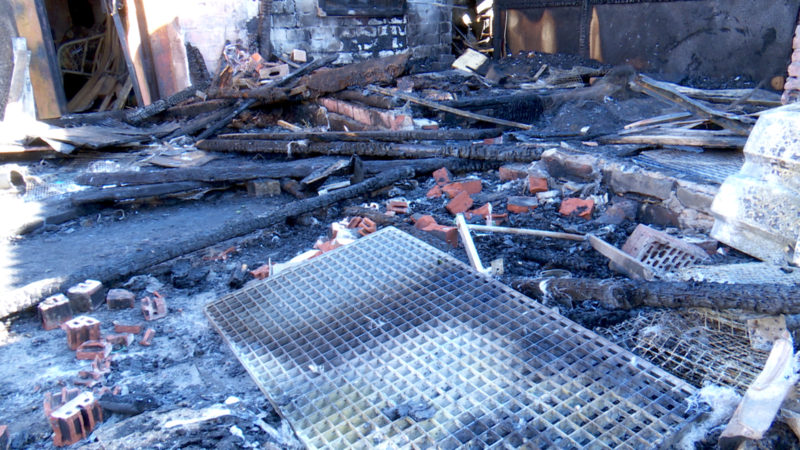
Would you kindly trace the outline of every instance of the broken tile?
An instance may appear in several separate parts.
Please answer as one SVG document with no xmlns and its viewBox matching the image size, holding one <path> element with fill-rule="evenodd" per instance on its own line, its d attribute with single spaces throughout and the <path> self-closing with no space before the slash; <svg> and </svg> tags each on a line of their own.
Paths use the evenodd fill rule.
<svg viewBox="0 0 800 450">
<path fill-rule="evenodd" d="M 70 303 L 68 298 L 62 294 L 58 294 L 47 298 L 38 305 L 38 309 L 43 328 L 46 330 L 51 330 L 59 328 L 63 323 L 72 319 L 73 315 Z"/>
</svg>

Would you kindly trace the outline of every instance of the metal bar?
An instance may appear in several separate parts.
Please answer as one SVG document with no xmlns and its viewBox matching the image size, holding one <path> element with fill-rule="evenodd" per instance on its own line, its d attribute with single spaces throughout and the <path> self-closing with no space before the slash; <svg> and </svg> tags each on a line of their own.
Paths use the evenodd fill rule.
<svg viewBox="0 0 800 450">
<path fill-rule="evenodd" d="M 539 230 L 495 226 L 481 225 L 474 225 L 470 224 L 466 226 L 472 231 L 485 232 L 492 232 L 523 235 L 569 240 L 582 241 L 586 240 L 586 236 L 577 234 Z"/>
</svg>

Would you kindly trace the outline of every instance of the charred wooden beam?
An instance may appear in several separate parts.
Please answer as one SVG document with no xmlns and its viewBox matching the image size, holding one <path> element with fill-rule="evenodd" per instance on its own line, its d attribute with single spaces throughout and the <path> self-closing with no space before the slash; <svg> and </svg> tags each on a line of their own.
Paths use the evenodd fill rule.
<svg viewBox="0 0 800 450">
<path fill-rule="evenodd" d="M 256 103 L 257 99 L 249 99 L 240 102 L 233 110 L 216 121 L 211 123 L 205 130 L 197 136 L 197 139 L 205 139 L 215 134 L 220 129 L 226 126 L 236 117 L 244 111 L 248 109 Z"/>
<path fill-rule="evenodd" d="M 349 142 L 370 141 L 395 142 L 411 141 L 456 140 L 477 140 L 497 137 L 502 135 L 502 129 L 496 128 L 489 129 L 447 129 L 425 130 L 389 131 L 361 131 L 347 132 L 343 131 L 313 132 L 287 132 L 265 133 L 235 133 L 219 135 L 221 139 L 275 140 L 282 141 L 287 141 L 308 139 L 313 141 L 326 142 L 345 141 Z"/>
<path fill-rule="evenodd" d="M 145 198 L 158 197 L 165 195 L 180 193 L 201 189 L 210 186 L 206 184 L 198 182 L 179 182 L 177 183 L 166 183 L 150 185 L 116 187 L 104 189 L 92 189 L 72 194 L 70 197 L 71 202 L 76 205 L 80 205 L 93 203 L 112 202 Z"/>
<path fill-rule="evenodd" d="M 383 173 L 358 184 L 334 191 L 325 195 L 292 202 L 268 213 L 256 216 L 236 217 L 220 229 L 207 230 L 203 229 L 196 233 L 181 233 L 181 237 L 172 240 L 169 245 L 162 245 L 157 248 L 143 248 L 132 256 L 126 255 L 124 259 L 112 258 L 102 261 L 102 265 L 86 267 L 66 277 L 50 278 L 7 292 L 4 297 L 4 302 L 0 302 L 0 319 L 34 306 L 42 299 L 55 293 L 65 291 L 71 286 L 87 279 L 96 279 L 108 284 L 141 272 L 148 268 L 175 258 L 210 246 L 223 241 L 245 235 L 297 216 L 323 208 L 344 200 L 366 194 L 390 185 L 400 180 L 414 176 L 413 169 L 404 168 Z"/>
<path fill-rule="evenodd" d="M 254 153 L 268 153 L 294 155 L 354 155 L 362 156 L 418 159 L 422 158 L 453 157 L 469 159 L 514 162 L 528 162 L 539 159 L 543 148 L 509 144 L 494 145 L 472 144 L 450 145 L 393 144 L 367 142 L 345 143 L 336 142 L 332 143 L 315 142 L 311 143 L 288 141 L 275 141 L 228 139 L 214 139 L 198 142 L 197 148 L 208 151 Z"/>
<path fill-rule="evenodd" d="M 370 106 L 388 110 L 394 109 L 401 106 L 399 102 L 392 98 L 378 95 L 370 95 L 361 90 L 353 89 L 349 89 L 340 92 L 331 94 L 331 96 L 337 99 L 348 101 L 355 101 Z"/>
<path fill-rule="evenodd" d="M 164 99 L 157 100 L 149 105 L 135 109 L 125 115 L 126 122 L 133 124 L 138 124 L 149 118 L 154 116 L 174 106 L 195 96 L 196 92 L 205 88 L 204 86 L 197 87 L 193 86 L 189 87 L 170 96 Z"/>
<path fill-rule="evenodd" d="M 302 78 L 298 84 L 307 86 L 311 91 L 318 95 L 338 92 L 353 86 L 363 86 L 374 83 L 389 83 L 405 72 L 409 58 L 409 53 L 403 53 L 382 58 L 366 60 L 361 62 L 313 73 Z"/>
<path fill-rule="evenodd" d="M 582 278 L 560 278 L 556 279 L 523 279 L 513 283 L 514 287 L 529 296 L 542 300 L 551 300 L 570 307 L 577 303 L 594 300 L 611 309 L 630 309 L 644 306 L 666 308 L 675 308 L 698 307 L 720 310 L 734 309 L 774 315 L 800 313 L 800 286 L 769 284 L 733 284 L 702 282 L 641 281 L 610 279 L 602 280 Z"/>
</svg>

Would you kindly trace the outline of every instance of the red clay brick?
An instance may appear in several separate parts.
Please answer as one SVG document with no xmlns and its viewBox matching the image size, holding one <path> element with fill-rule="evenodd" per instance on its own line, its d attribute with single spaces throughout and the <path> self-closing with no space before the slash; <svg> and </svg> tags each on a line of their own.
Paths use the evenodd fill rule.
<svg viewBox="0 0 800 450">
<path fill-rule="evenodd" d="M 594 207 L 594 201 L 590 199 L 568 198 L 562 201 L 559 211 L 562 215 L 569 216 L 574 214 L 587 220 L 591 219 Z"/>
<path fill-rule="evenodd" d="M 449 171 L 444 167 L 443 167 L 435 171 L 434 171 L 432 175 L 437 185 L 442 186 L 450 182 L 451 179 Z"/>
<path fill-rule="evenodd" d="M 409 202 L 404 200 L 389 200 L 386 204 L 386 208 L 387 212 L 394 212 L 398 214 L 407 214 L 409 209 Z"/>
<path fill-rule="evenodd" d="M 108 342 L 99 340 L 89 340 L 82 343 L 78 348 L 76 352 L 76 358 L 80 360 L 93 360 L 98 357 L 103 359 L 109 356 L 112 350 L 112 344 Z"/>
<path fill-rule="evenodd" d="M 125 333 L 138 334 L 141 332 L 142 326 L 140 325 L 133 325 L 123 324 L 115 321 L 113 322 L 114 328 L 115 333 Z"/>
<path fill-rule="evenodd" d="M 459 237 L 457 227 L 434 224 L 422 228 L 422 230 L 428 232 L 450 244 L 453 247 L 458 247 L 459 241 Z"/>
<path fill-rule="evenodd" d="M 143 337 L 141 341 L 140 340 L 140 345 L 147 346 L 148 346 L 152 345 L 152 341 L 155 336 L 156 332 L 153 328 L 148 328 L 145 332 Z"/>
<path fill-rule="evenodd" d="M 530 212 L 534 210 L 538 205 L 538 201 L 536 197 L 513 196 L 507 198 L 507 209 L 509 213 L 520 214 Z"/>
<path fill-rule="evenodd" d="M 149 321 L 161 319 L 167 315 L 167 306 L 163 296 L 161 296 L 158 292 L 154 292 L 153 297 L 146 297 L 141 300 L 141 310 L 145 319 Z"/>
<path fill-rule="evenodd" d="M 102 283 L 96 280 L 87 280 L 68 289 L 67 294 L 73 311 L 78 312 L 84 312 L 89 311 L 101 305 L 105 299 L 105 291 Z"/>
<path fill-rule="evenodd" d="M 460 192 L 465 192 L 470 195 L 480 193 L 482 189 L 482 184 L 481 180 L 463 180 L 465 181 L 454 182 L 444 186 L 442 189 L 448 196 L 449 198 L 453 198 Z"/>
<path fill-rule="evenodd" d="M 117 348 L 130 346 L 134 339 L 133 333 L 123 333 L 121 334 L 112 334 L 104 336 L 105 340 Z"/>
<path fill-rule="evenodd" d="M 106 302 L 109 309 L 127 309 L 135 307 L 135 295 L 130 291 L 123 289 L 110 289 L 106 296 Z"/>
<path fill-rule="evenodd" d="M 66 332 L 68 345 L 71 350 L 77 350 L 82 343 L 91 340 L 100 340 L 100 322 L 92 317 L 84 316 L 80 316 L 66 322 L 62 325 Z"/>
<path fill-rule="evenodd" d="M 465 212 L 465 218 L 468 220 L 479 217 L 486 219 L 491 213 L 490 209 L 490 205 L 491 204 L 487 203 L 482 206 L 478 208 Z"/>
<path fill-rule="evenodd" d="M 377 224 L 371 219 L 364 217 L 360 223 L 358 231 L 360 235 L 365 236 L 374 232 L 377 231 Z"/>
<path fill-rule="evenodd" d="M 509 165 L 500 166 L 498 175 L 501 181 L 510 181 L 518 179 L 523 178 L 528 175 L 524 165 L 518 164 L 509 164 Z"/>
<path fill-rule="evenodd" d="M 437 224 L 435 220 L 432 216 L 428 215 L 423 215 L 423 216 L 416 218 L 415 219 L 415 227 L 419 229 L 423 229 L 430 225 L 435 225 Z"/>
<path fill-rule="evenodd" d="M 428 198 L 439 198 L 443 195 L 443 191 L 439 185 L 434 185 L 426 194 L 427 199 Z"/>
<path fill-rule="evenodd" d="M 102 409 L 91 392 L 84 392 L 57 409 L 50 414 L 48 418 L 54 432 L 53 441 L 54 445 L 59 446 L 64 446 L 73 444 L 87 437 L 99 423 L 103 421 L 103 416 Z"/>
<path fill-rule="evenodd" d="M 37 305 L 43 328 L 46 330 L 51 330 L 59 328 L 63 323 L 72 319 L 73 315 L 69 300 L 64 294 L 59 294 L 48 298 Z"/>
<path fill-rule="evenodd" d="M 528 176 L 529 191 L 532 195 L 540 192 L 544 192 L 548 191 L 548 182 L 547 178 L 540 177 L 532 175 Z"/>
<path fill-rule="evenodd" d="M 462 213 L 466 211 L 473 206 L 473 200 L 466 191 L 461 191 L 446 205 L 446 209 L 452 214 Z"/>
</svg>

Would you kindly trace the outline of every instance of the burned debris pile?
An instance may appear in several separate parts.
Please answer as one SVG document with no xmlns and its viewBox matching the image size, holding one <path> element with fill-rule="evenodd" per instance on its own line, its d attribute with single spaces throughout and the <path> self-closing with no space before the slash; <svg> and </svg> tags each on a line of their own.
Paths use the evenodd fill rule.
<svg viewBox="0 0 800 450">
<path fill-rule="evenodd" d="M 14 400 L 13 407 L 29 408 L 35 392 L 38 403 L 29 433 L 10 425 L 19 446 L 47 437 L 56 447 L 85 442 L 98 447 L 142 448 L 167 439 L 187 446 L 283 447 L 434 446 L 641 447 L 718 444 L 726 448 L 750 439 L 786 443 L 798 429 L 794 337 L 800 321 L 796 174 L 796 107 L 781 105 L 780 95 L 763 89 L 698 89 L 661 81 L 625 67 L 563 64 L 558 55 L 521 55 L 487 62 L 470 49 L 446 71 L 424 72 L 406 52 L 344 65 L 300 51 L 276 59 L 228 44 L 214 77 L 146 106 L 66 116 L 46 123 L 22 117 L 3 122 L 2 202 L 20 212 L 4 223 L 11 257 L 0 315 L 29 323 L 6 329 L 45 336 L 36 345 L 59 353 L 33 384 L 19 379 L 9 389 L 35 389 Z M 112 102 L 132 89 L 129 83 L 107 86 L 103 99 L 79 95 L 85 105 Z M 479 41 L 462 35 L 464 49 L 488 44 L 478 29 Z M 6 357 L 19 354 L 9 334 Z M 30 269 L 49 263 L 47 277 Z"/>
</svg>

